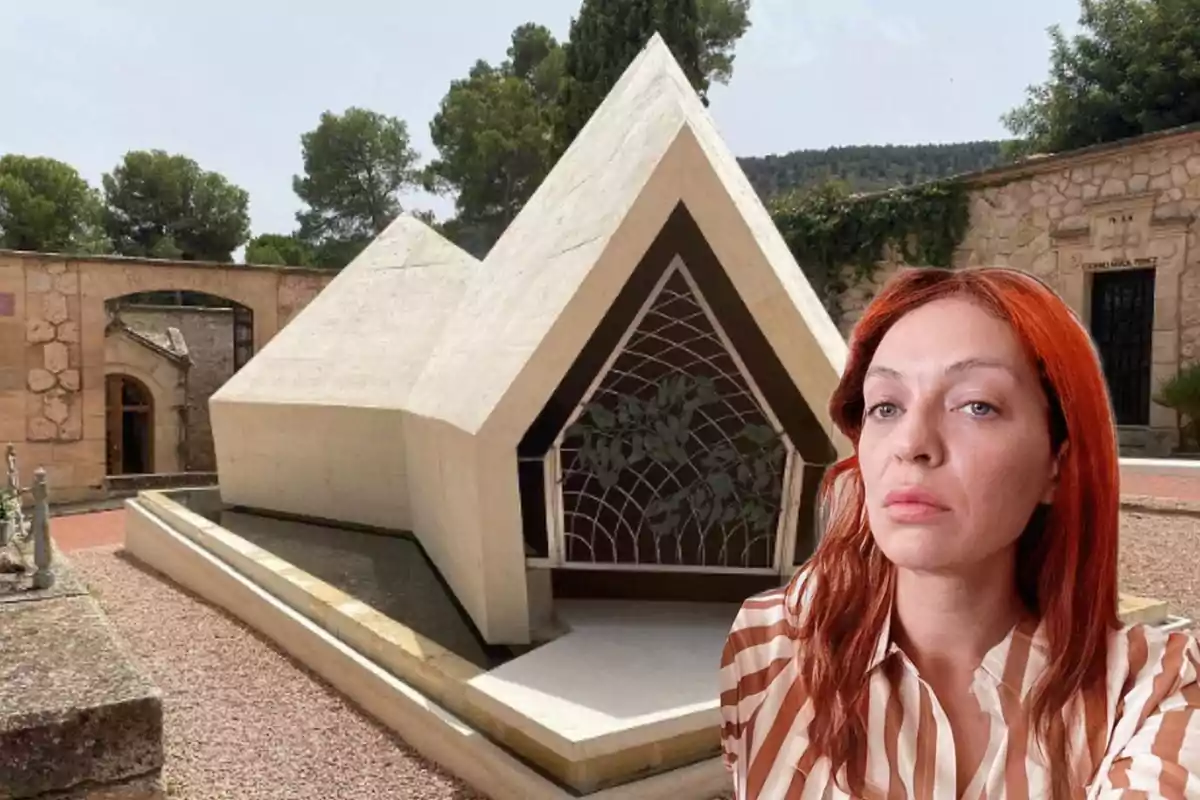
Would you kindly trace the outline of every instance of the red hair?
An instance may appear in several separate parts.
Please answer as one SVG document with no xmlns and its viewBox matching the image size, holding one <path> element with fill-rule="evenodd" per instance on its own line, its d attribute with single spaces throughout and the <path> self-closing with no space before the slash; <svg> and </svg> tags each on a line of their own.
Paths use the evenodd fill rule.
<svg viewBox="0 0 1200 800">
<path fill-rule="evenodd" d="M 1025 274 L 1003 269 L 906 269 L 877 295 L 852 333 L 846 369 L 830 403 L 831 418 L 857 449 L 864 415 L 863 384 L 866 371 L 884 335 L 905 314 L 929 302 L 953 296 L 969 298 L 1010 325 L 1039 373 L 1050 408 L 1048 424 L 1052 445 L 1060 455 L 1058 484 L 1052 505 L 1036 513 L 1018 543 L 1016 571 L 1021 599 L 1041 618 L 1049 645 L 1049 665 L 1031 696 L 1030 721 L 1051 764 L 1069 763 L 1061 709 L 1080 692 L 1103 691 L 1108 634 L 1119 626 L 1117 586 L 1119 475 L 1114 423 L 1099 359 L 1088 333 L 1067 305 L 1047 286 Z M 834 776 L 844 767 L 852 795 L 863 795 L 868 667 L 892 604 L 895 570 L 875 544 L 867 520 L 863 482 L 855 455 L 831 467 L 822 486 L 821 505 L 829 513 L 825 533 L 815 553 L 794 581 L 811 575 L 803 589 L 805 613 L 796 613 L 797 637 L 803 642 L 800 668 L 810 696 L 823 698 L 822 708 L 810 725 L 811 748 L 831 759 Z M 1056 770 L 1056 798 L 1065 788 L 1065 770 Z"/>
</svg>

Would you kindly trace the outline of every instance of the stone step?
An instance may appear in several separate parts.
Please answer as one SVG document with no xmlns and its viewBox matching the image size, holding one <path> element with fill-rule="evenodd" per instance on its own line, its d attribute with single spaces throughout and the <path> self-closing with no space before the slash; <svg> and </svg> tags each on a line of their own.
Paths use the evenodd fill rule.
<svg viewBox="0 0 1200 800">
<path fill-rule="evenodd" d="M 1151 625 L 1160 625 L 1166 622 L 1169 616 L 1167 603 L 1160 600 L 1126 594 L 1121 594 L 1119 598 L 1119 615 L 1122 621 L 1127 624 L 1141 623 Z"/>
</svg>

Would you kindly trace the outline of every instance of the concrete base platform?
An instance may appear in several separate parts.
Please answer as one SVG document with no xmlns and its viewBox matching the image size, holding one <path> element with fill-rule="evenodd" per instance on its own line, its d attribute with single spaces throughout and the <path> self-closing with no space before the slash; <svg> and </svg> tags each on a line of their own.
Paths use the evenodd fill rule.
<svg viewBox="0 0 1200 800">
<path fill-rule="evenodd" d="M 163 759 L 162 734 L 163 717 L 160 692 L 132 665 L 101 610 L 72 575 L 68 563 L 56 554 L 56 586 L 42 592 L 5 595 L 0 603 L 0 800 L 43 797 L 132 799 L 147 800 L 162 797 L 160 775 Z"/>
<path fill-rule="evenodd" d="M 569 631 L 559 638 L 471 680 L 470 685 L 489 698 L 488 707 L 511 726 L 528 730 L 531 735 L 555 739 L 556 748 L 577 761 L 670 742 L 686 751 L 683 741 L 691 739 L 696 752 L 718 748 L 717 730 L 720 726 L 717 675 L 721 650 L 738 608 L 730 604 L 712 604 L 589 600 L 557 601 L 556 614 Z"/>
<path fill-rule="evenodd" d="M 556 612 L 566 632 L 554 640 L 519 654 L 478 651 L 434 582 L 423 578 L 409 551 L 417 547 L 411 540 L 213 508 L 205 496 L 172 495 L 148 491 L 127 505 L 126 549 L 135 557 L 254 626 L 392 728 L 419 750 L 495 798 L 582 796 L 708 800 L 729 786 L 719 763 L 718 663 L 721 650 L 737 605 L 593 600 L 556 601 Z M 1121 613 L 1125 621 L 1161 624 L 1168 618 L 1165 603 L 1123 595 Z M 481 762 L 493 775 L 480 776 Z"/>
<path fill-rule="evenodd" d="M 635 665 L 612 660 L 621 653 L 621 637 L 630 633 L 644 642 L 661 635 L 666 618 L 634 617 L 618 606 L 576 606 L 569 612 L 578 630 L 491 670 L 473 663 L 157 493 L 148 492 L 127 504 L 126 550 L 137 559 L 230 612 L 272 640 L 399 735 L 414 748 L 495 800 L 559 800 L 583 796 L 604 800 L 709 800 L 728 789 L 728 778 L 717 755 L 716 663 L 734 610 L 729 607 L 696 609 L 680 641 L 700 649 L 682 651 L 654 681 Z M 577 674 L 574 686 L 592 694 L 558 699 L 556 682 Z M 621 694 L 619 683 L 642 680 L 644 691 Z M 683 680 L 671 672 L 690 660 Z M 596 706 L 580 718 L 589 701 Z"/>
</svg>

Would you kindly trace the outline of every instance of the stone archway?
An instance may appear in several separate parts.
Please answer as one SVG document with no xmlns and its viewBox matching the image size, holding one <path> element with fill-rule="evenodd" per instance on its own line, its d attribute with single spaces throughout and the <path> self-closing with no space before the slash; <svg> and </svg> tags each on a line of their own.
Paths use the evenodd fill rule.
<svg viewBox="0 0 1200 800">
<path fill-rule="evenodd" d="M 106 300 L 106 310 L 109 315 L 119 314 L 121 310 L 134 307 L 168 309 L 219 309 L 229 311 L 232 345 L 232 363 L 234 372 L 246 364 L 255 352 L 255 312 L 252 308 L 237 300 L 222 295 L 190 290 L 157 290 L 131 293 Z"/>
<path fill-rule="evenodd" d="M 184 398 L 181 409 L 182 447 L 178 460 L 178 471 L 210 472 L 215 470 L 215 452 L 209 418 L 208 400 L 222 385 L 248 362 L 255 352 L 255 313 L 252 308 L 228 296 L 190 290 L 155 290 L 125 295 L 106 301 L 106 310 L 109 317 L 145 337 L 156 338 L 176 336 L 180 348 L 189 362 Z"/>
<path fill-rule="evenodd" d="M 106 471 L 108 475 L 151 474 L 155 472 L 154 446 L 155 410 L 154 398 L 149 388 L 142 381 L 128 374 L 114 373 L 106 375 L 105 385 L 106 397 Z"/>
</svg>

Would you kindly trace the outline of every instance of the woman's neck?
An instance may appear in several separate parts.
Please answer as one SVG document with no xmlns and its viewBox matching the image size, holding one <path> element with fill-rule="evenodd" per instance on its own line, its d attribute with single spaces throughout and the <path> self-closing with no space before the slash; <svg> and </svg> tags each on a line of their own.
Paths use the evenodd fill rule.
<svg viewBox="0 0 1200 800">
<path fill-rule="evenodd" d="M 921 672 L 973 672 L 988 652 L 1005 637 L 1027 612 L 1020 600 L 1015 581 L 1015 548 L 971 568 L 954 574 L 938 573 L 920 573 L 898 568 L 896 576 L 892 634 L 894 640 Z"/>
</svg>

